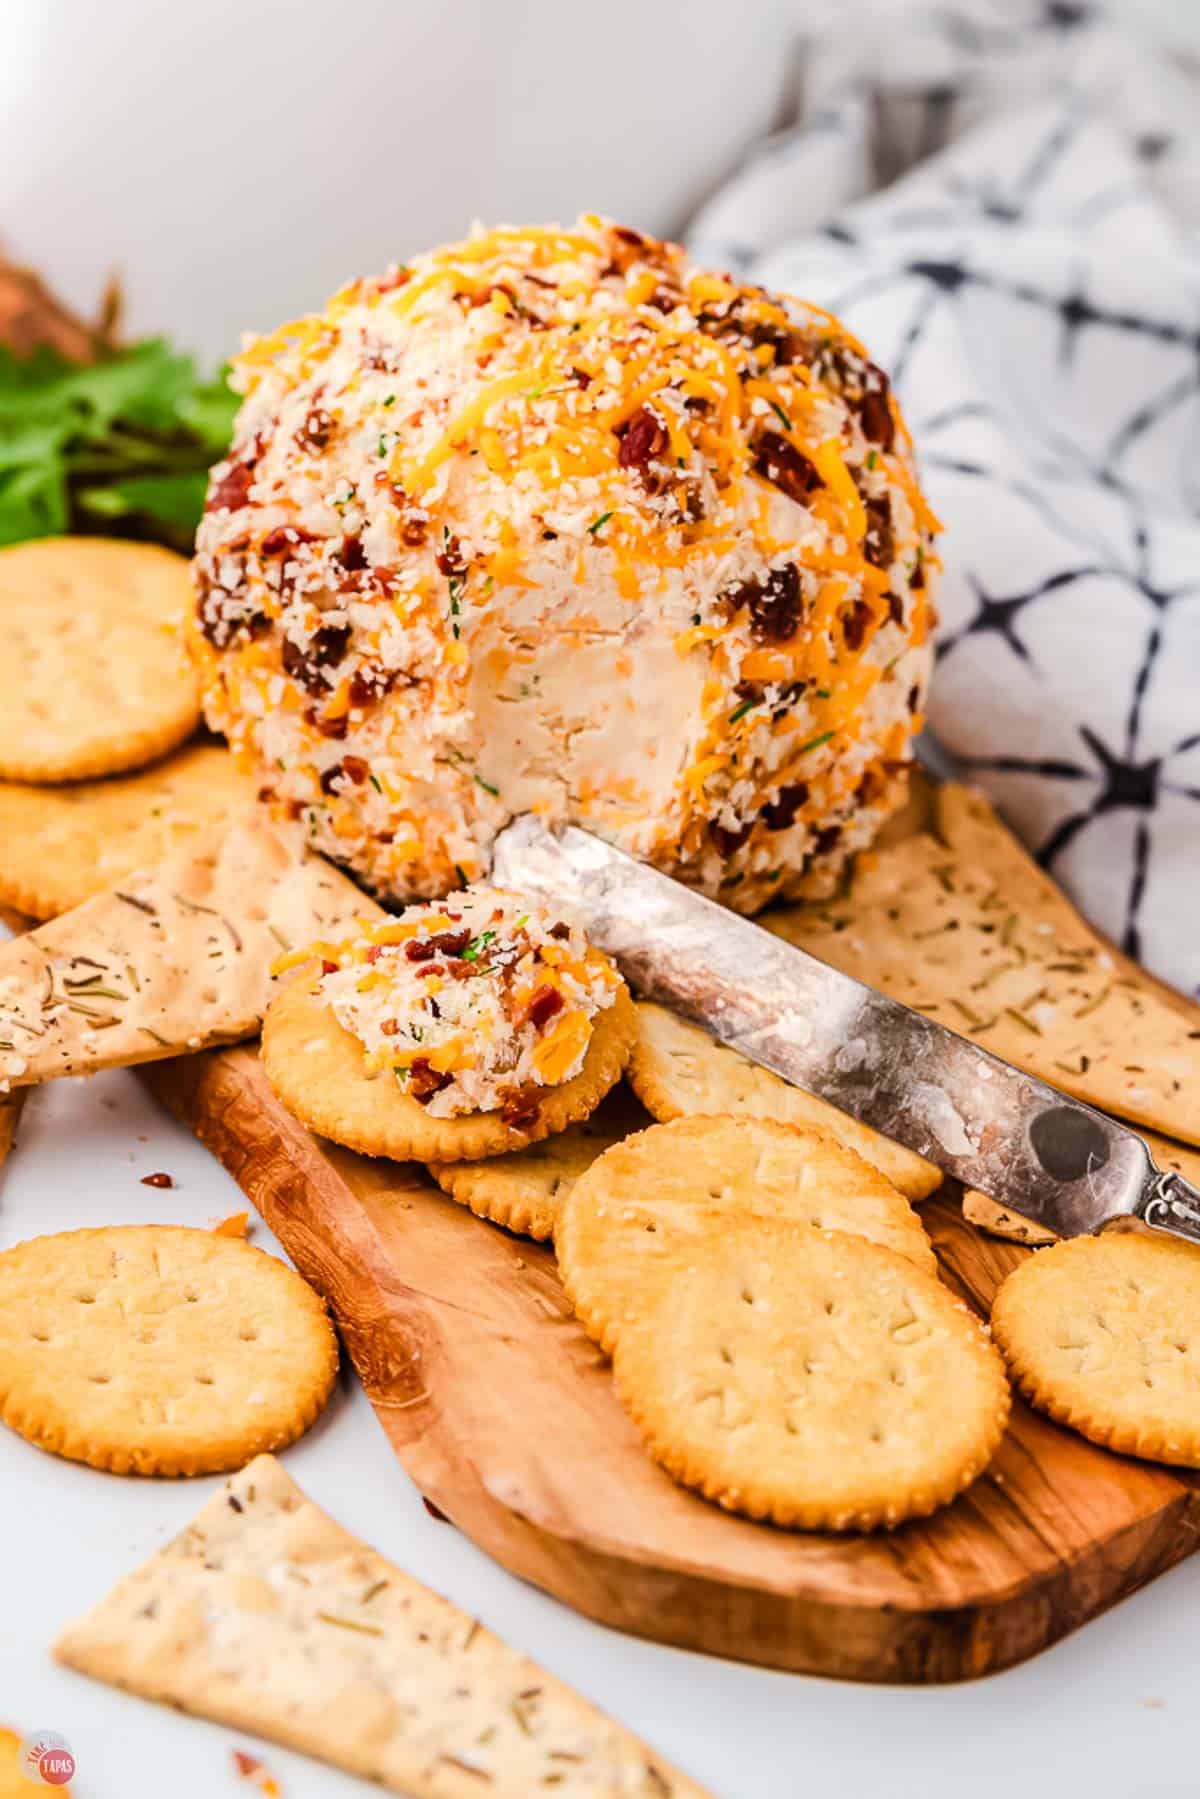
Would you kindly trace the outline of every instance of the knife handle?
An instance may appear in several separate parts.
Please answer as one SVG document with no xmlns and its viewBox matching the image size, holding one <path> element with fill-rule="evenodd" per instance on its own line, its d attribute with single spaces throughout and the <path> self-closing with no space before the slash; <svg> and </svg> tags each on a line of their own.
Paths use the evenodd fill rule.
<svg viewBox="0 0 1200 1799">
<path fill-rule="evenodd" d="M 1156 1174 L 1135 1207 L 1134 1214 L 1148 1225 L 1200 1245 L 1200 1191 L 1176 1173 Z"/>
</svg>

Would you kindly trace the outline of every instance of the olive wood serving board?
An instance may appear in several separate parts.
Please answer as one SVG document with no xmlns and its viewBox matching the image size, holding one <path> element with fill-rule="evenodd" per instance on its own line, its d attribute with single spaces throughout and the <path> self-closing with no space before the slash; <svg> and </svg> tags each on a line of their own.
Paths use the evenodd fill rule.
<svg viewBox="0 0 1200 1799">
<path fill-rule="evenodd" d="M 347 1350 L 400 1460 L 422 1494 L 500 1563 L 594 1619 L 659 1641 L 790 1670 L 872 1681 L 943 1682 L 987 1674 L 1034 1654 L 1186 1556 L 1197 1545 L 1200 1507 L 1191 1477 L 1111 1454 L 1015 1405 L 1011 1427 L 991 1470 L 949 1509 L 892 1533 L 853 1538 L 793 1533 L 735 1518 L 678 1486 L 650 1460 L 615 1397 L 606 1361 L 569 1313 L 550 1249 L 503 1232 L 443 1196 L 420 1168 L 365 1159 L 312 1136 L 274 1100 L 252 1045 L 149 1065 L 142 1078 L 231 1171 L 309 1281 L 329 1300 Z M 958 1188 L 949 1188 L 921 1209 L 947 1279 L 985 1311 L 1000 1279 L 1028 1251 L 981 1236 L 962 1221 Z"/>
</svg>

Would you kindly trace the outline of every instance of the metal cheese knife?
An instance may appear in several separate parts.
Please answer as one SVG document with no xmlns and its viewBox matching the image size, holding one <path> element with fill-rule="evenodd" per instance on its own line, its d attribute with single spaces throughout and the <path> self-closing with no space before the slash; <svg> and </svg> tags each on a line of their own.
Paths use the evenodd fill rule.
<svg viewBox="0 0 1200 1799">
<path fill-rule="evenodd" d="M 1066 1237 L 1089 1233 L 1118 1218 L 1132 1218 L 1200 1244 L 1200 1192 L 1177 1174 L 1158 1171 L 1139 1135 L 1006 1063 L 965 1038 L 877 992 L 574 826 L 555 833 L 527 814 L 506 827 L 495 843 L 492 877 L 497 885 L 571 907 L 593 941 L 612 955 L 637 993 L 670 1006 L 752 1059 L 920 1154 L 960 1181 Z"/>
</svg>

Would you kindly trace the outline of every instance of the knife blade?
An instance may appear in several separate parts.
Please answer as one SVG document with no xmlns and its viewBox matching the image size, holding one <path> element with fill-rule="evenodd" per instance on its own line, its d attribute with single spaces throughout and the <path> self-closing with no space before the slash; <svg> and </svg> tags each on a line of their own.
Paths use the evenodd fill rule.
<svg viewBox="0 0 1200 1799">
<path fill-rule="evenodd" d="M 593 942 L 611 954 L 636 993 L 671 1007 L 753 1060 L 922 1155 L 965 1184 L 1063 1236 L 1086 1234 L 1120 1218 L 1132 1218 L 1200 1244 L 1200 1191 L 1175 1173 L 1159 1171 L 1137 1133 L 1016 1068 L 967 1039 L 855 980 L 575 826 L 553 831 L 532 815 L 521 815 L 500 834 L 494 846 L 492 878 L 498 886 L 571 908 Z"/>
</svg>

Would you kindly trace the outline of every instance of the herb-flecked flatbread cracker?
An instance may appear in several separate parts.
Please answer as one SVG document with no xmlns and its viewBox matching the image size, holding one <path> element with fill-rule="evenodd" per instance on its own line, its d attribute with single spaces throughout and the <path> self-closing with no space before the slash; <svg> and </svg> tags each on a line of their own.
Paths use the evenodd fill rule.
<svg viewBox="0 0 1200 1799">
<path fill-rule="evenodd" d="M 706 1242 L 667 1237 L 672 1278 L 653 1281 L 648 1301 L 621 1323 L 614 1347 L 615 1388 L 654 1457 L 677 1479 L 727 1509 L 794 1528 L 836 1530 L 886 1529 L 947 1504 L 980 1474 L 1000 1443 L 1010 1407 L 1004 1367 L 978 1319 L 947 1288 L 904 1256 L 864 1239 L 777 1217 L 713 1218 Z"/>
<path fill-rule="evenodd" d="M 0 662 L 0 777 L 14 781 L 53 782 L 77 780 L 138 767 L 181 743 L 194 730 L 200 718 L 199 683 L 184 644 L 183 625 L 193 603 L 188 560 L 157 546 L 114 540 L 64 536 L 21 543 L 0 550 L 0 634 L 5 650 Z"/>
<path fill-rule="evenodd" d="M 788 908 L 764 918 L 765 924 L 794 943 L 1089 1104 L 1192 1142 L 1200 1142 L 1200 1011 L 1164 997 L 1152 982 L 1113 954 L 1002 825 L 981 793 L 952 783 L 937 790 L 934 827 L 860 860 L 845 897 L 822 904 Z"/>
<path fill-rule="evenodd" d="M 261 1456 L 227 1482 L 185 1531 L 57 1639 L 56 1659 L 90 1676 L 324 1760 L 410 1799 L 528 1799 L 543 1792 L 577 1799 L 706 1799 L 704 1790 L 554 1677 L 350 1534 L 308 1499 L 273 1457 Z"/>
<path fill-rule="evenodd" d="M 270 994 L 272 965 L 281 953 L 320 936 L 343 934 L 358 917 L 383 915 L 342 873 L 305 849 L 300 832 L 274 826 L 259 812 L 251 812 L 197 837 L 159 864 L 24 936 L 0 945 L 0 1092 L 61 1076 L 138 1063 L 252 1036 L 258 1029 Z"/>
<path fill-rule="evenodd" d="M 563 1207 L 556 1234 L 556 1249 L 565 1290 L 586 1331 L 610 1354 L 626 1321 L 655 1299 L 663 1268 L 673 1275 L 688 1252 L 702 1258 L 723 1226 L 747 1219 L 782 1219 L 863 1236 L 902 1254 L 932 1278 L 938 1269 L 931 1245 L 910 1203 L 873 1167 L 827 1134 L 754 1117 L 689 1117 L 651 1127 L 612 1146 L 579 1176 Z"/>
<path fill-rule="evenodd" d="M 445 1193 L 480 1216 L 509 1230 L 543 1241 L 552 1239 L 564 1205 L 577 1180 L 609 1147 L 647 1126 L 649 1117 L 631 1092 L 620 1082 L 589 1117 L 528 1148 L 474 1162 L 429 1164 L 429 1171 Z"/>
<path fill-rule="evenodd" d="M 1111 1231 L 1058 1243 L 1026 1258 L 1003 1282 L 993 1305 L 992 1330 L 1016 1383 L 1032 1405 L 1086 1437 L 1116 1451 L 1183 1466 L 1200 1468 L 1200 1248 L 1155 1232 Z"/>
<path fill-rule="evenodd" d="M 871 1163 L 910 1200 L 924 1199 L 942 1183 L 942 1172 L 920 1155 L 884 1137 L 838 1109 L 758 1065 L 668 1009 L 647 1001 L 637 1004 L 638 1027 L 628 1078 L 639 1098 L 656 1120 L 664 1123 L 683 1116 L 747 1115 L 822 1130 Z"/>
<path fill-rule="evenodd" d="M 221 746 L 189 745 L 143 771 L 106 779 L 49 787 L 0 782 L 0 900 L 36 919 L 49 919 L 118 884 L 135 871 L 154 865 L 203 830 L 255 804 L 255 784 L 236 768 L 230 752 Z"/>
<path fill-rule="evenodd" d="M 539 1089 L 537 1115 L 521 1126 L 506 1123 L 500 1110 L 435 1117 L 405 1091 L 388 1068 L 369 1074 L 363 1042 L 342 1026 L 330 1006 L 315 990 L 310 973 L 303 968 L 274 995 L 263 1021 L 261 1056 L 264 1071 L 276 1096 L 307 1128 L 363 1155 L 425 1162 L 474 1161 L 526 1148 L 591 1115 L 625 1070 L 634 1033 L 634 1005 L 622 982 L 613 1004 L 597 1013 L 580 1071 L 569 1080 Z"/>
<path fill-rule="evenodd" d="M 171 1225 L 142 1225 L 78 1230 L 30 1239 L 0 1253 L 0 1420 L 43 1450 L 114 1473 L 176 1476 L 221 1472 L 242 1466 L 252 1455 L 291 1443 L 311 1425 L 327 1401 L 337 1370 L 337 1343 L 322 1301 L 291 1267 L 245 1242 L 210 1231 Z"/>
</svg>

